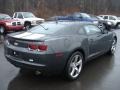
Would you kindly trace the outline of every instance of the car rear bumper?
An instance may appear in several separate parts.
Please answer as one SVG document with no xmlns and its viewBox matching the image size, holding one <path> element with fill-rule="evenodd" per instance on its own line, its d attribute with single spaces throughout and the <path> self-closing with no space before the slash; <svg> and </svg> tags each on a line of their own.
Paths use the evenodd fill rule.
<svg viewBox="0 0 120 90">
<path fill-rule="evenodd" d="M 32 53 L 21 51 L 23 52 L 19 51 L 19 52 L 21 55 L 22 56 L 18 57 L 14 55 L 10 54 L 13 49 L 12 49 L 5 47 L 5 56 L 9 62 L 15 66 L 20 68 L 24 68 L 33 70 L 37 70 L 44 73 L 57 74 L 62 72 L 65 66 L 65 62 L 66 62 L 64 58 L 62 57 L 57 57 L 53 54 L 30 54 Z M 33 61 L 30 61 L 31 58 Z"/>
<path fill-rule="evenodd" d="M 25 68 L 30 69 L 36 70 L 45 71 L 46 70 L 47 72 L 47 66 L 42 64 L 38 64 L 29 62 L 27 62 L 21 59 L 19 59 L 9 55 L 6 55 L 7 60 L 12 64 L 17 67 Z"/>
</svg>

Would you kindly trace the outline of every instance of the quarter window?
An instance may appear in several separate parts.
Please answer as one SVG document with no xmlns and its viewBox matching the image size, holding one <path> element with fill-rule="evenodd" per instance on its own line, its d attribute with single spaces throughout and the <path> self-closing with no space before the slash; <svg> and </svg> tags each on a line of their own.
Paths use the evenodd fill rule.
<svg viewBox="0 0 120 90">
<path fill-rule="evenodd" d="M 110 16 L 109 19 L 112 20 L 116 20 L 114 17 Z"/>
<path fill-rule="evenodd" d="M 104 19 L 108 19 L 108 16 L 104 16 Z"/>
<path fill-rule="evenodd" d="M 101 31 L 97 26 L 93 25 L 88 25 L 84 27 L 85 30 L 88 35 L 91 34 L 101 33 Z"/>
</svg>

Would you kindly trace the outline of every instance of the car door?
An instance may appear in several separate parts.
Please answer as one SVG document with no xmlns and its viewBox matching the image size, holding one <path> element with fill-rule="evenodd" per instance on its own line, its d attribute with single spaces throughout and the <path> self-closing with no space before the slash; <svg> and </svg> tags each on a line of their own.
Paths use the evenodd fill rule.
<svg viewBox="0 0 120 90">
<path fill-rule="evenodd" d="M 116 22 L 117 19 L 113 16 L 109 16 L 109 21 L 112 22 Z"/>
<path fill-rule="evenodd" d="M 94 25 L 88 25 L 84 26 L 84 28 L 88 37 L 89 49 L 89 55 L 92 56 L 99 54 L 107 50 L 108 46 L 110 43 L 110 38 L 106 36 L 108 36 L 106 32 L 106 34 L 103 34 L 101 29 Z"/>
<path fill-rule="evenodd" d="M 22 13 L 17 13 L 17 18 L 22 24 L 23 26 L 24 24 L 24 18 Z"/>
</svg>

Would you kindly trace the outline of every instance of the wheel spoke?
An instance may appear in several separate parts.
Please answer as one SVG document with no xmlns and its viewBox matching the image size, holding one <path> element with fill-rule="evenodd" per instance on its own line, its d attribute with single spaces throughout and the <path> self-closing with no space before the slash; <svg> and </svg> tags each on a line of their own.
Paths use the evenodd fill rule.
<svg viewBox="0 0 120 90">
<path fill-rule="evenodd" d="M 76 66 L 79 66 L 82 62 L 81 58 L 76 64 Z"/>
<path fill-rule="evenodd" d="M 111 48 L 111 52 L 114 53 L 115 53 L 116 47 L 116 40 L 113 40 L 112 47 Z"/>
<path fill-rule="evenodd" d="M 74 67 L 74 63 L 71 63 L 70 66 L 72 69 Z"/>
<path fill-rule="evenodd" d="M 72 76 L 74 76 L 75 70 L 75 68 L 72 68 L 71 75 Z"/>
<path fill-rule="evenodd" d="M 69 71 L 69 75 L 74 78 L 75 78 L 80 74 L 82 67 L 82 57 L 78 54 L 74 56 L 71 61 Z"/>
<path fill-rule="evenodd" d="M 76 66 L 75 70 L 77 74 L 79 74 L 79 70 Z"/>
<path fill-rule="evenodd" d="M 76 55 L 75 58 L 75 63 L 78 61 L 79 57 L 79 55 Z"/>
</svg>

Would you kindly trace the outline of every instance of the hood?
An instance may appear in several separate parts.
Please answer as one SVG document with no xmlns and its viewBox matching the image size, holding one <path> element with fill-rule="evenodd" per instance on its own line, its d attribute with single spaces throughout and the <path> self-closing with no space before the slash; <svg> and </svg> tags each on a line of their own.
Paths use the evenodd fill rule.
<svg viewBox="0 0 120 90">
<path fill-rule="evenodd" d="M 9 19 L 7 20 L 0 20 L 0 22 L 12 22 L 19 21 L 14 19 Z"/>
<path fill-rule="evenodd" d="M 25 18 L 25 20 L 34 21 L 34 20 L 37 21 L 37 20 L 44 21 L 44 19 L 43 18 L 39 18 L 35 17 L 33 18 Z"/>
</svg>

